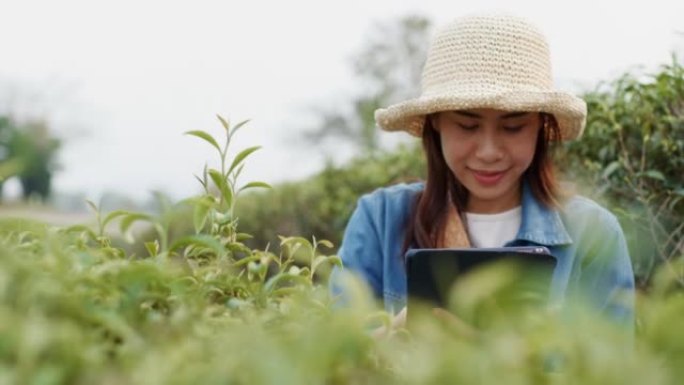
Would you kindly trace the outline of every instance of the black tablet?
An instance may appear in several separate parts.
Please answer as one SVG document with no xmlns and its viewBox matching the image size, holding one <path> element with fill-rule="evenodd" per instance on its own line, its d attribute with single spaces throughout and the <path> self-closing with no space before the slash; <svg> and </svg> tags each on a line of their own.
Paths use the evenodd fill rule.
<svg viewBox="0 0 684 385">
<path fill-rule="evenodd" d="M 459 277 L 485 265 L 500 261 L 510 262 L 520 267 L 521 271 L 530 273 L 527 277 L 532 279 L 533 273 L 536 278 L 542 277 L 542 286 L 548 290 L 556 261 L 547 248 L 539 246 L 525 247 L 487 248 L 442 249 L 413 249 L 408 251 L 406 255 L 407 281 L 407 288 L 410 306 L 411 301 L 417 300 L 427 303 L 432 306 L 446 308 L 452 288 Z"/>
</svg>

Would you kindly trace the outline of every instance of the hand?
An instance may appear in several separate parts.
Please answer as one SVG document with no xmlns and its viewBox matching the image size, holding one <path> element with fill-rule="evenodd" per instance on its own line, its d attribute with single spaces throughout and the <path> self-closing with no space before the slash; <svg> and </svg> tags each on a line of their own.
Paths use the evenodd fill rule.
<svg viewBox="0 0 684 385">
<path fill-rule="evenodd" d="M 432 308 L 433 315 L 446 324 L 450 327 L 460 335 L 469 339 L 473 339 L 478 337 L 479 333 L 477 330 L 457 316 L 450 312 L 444 309 L 440 308 Z"/>
<path fill-rule="evenodd" d="M 406 323 L 407 308 L 405 306 L 401 311 L 394 316 L 389 326 L 390 327 L 383 326 L 376 329 L 371 332 L 372 337 L 375 339 L 379 339 L 387 336 L 398 329 L 405 327 Z"/>
</svg>

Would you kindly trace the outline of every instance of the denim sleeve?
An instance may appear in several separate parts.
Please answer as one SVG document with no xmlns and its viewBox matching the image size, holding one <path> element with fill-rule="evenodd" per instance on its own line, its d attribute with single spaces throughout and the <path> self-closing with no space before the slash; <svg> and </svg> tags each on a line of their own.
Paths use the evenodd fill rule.
<svg viewBox="0 0 684 385">
<path fill-rule="evenodd" d="M 365 196 L 358 200 L 357 206 L 350 219 L 345 230 L 342 242 L 338 254 L 342 261 L 343 268 L 357 275 L 367 283 L 376 297 L 380 298 L 382 291 L 382 252 L 380 244 L 379 232 L 373 220 L 371 213 L 373 204 L 377 203 L 372 200 L 373 196 Z M 344 302 L 344 294 L 338 280 L 342 268 L 336 267 L 331 274 L 330 288 L 333 295 L 342 295 Z"/>
<path fill-rule="evenodd" d="M 590 238 L 592 241 L 582 262 L 581 275 L 578 282 L 580 290 L 588 296 L 589 300 L 611 318 L 630 328 L 634 328 L 634 309 L 635 285 L 632 267 L 626 241 L 618 220 L 612 215 L 601 223 L 595 223 L 596 228 L 588 230 L 593 234 Z"/>
</svg>

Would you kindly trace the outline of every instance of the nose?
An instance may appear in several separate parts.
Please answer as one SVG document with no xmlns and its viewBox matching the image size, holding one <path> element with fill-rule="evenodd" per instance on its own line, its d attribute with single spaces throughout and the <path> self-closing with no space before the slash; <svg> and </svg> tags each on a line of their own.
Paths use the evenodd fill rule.
<svg viewBox="0 0 684 385">
<path fill-rule="evenodd" d="M 492 163 L 501 160 L 503 157 L 503 151 L 498 136 L 490 130 L 487 130 L 479 137 L 478 144 L 475 155 L 480 161 L 487 163 Z"/>
</svg>

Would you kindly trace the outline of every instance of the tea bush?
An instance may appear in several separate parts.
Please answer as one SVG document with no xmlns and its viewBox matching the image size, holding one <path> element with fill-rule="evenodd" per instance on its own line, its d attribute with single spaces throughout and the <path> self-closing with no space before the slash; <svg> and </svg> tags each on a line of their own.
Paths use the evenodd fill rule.
<svg viewBox="0 0 684 385">
<path fill-rule="evenodd" d="M 316 176 L 302 182 L 290 182 L 281 184 L 272 190 L 247 195 L 240 202 L 237 208 L 240 215 L 242 228 L 254 236 L 251 244 L 256 247 L 262 247 L 266 244 L 276 242 L 279 234 L 297 234 L 316 235 L 330 240 L 339 245 L 342 233 L 359 197 L 363 194 L 389 184 L 419 180 L 424 173 L 424 160 L 422 154 L 416 146 L 404 146 L 394 151 L 355 159 L 343 167 L 328 166 Z"/>
<path fill-rule="evenodd" d="M 570 179 L 580 181 L 580 190 L 600 200 L 618 215 L 626 231 L 637 277 L 644 284 L 657 264 L 684 256 L 684 102 L 684 67 L 673 57 L 672 63 L 665 65 L 655 75 L 641 76 L 628 73 L 614 81 L 600 86 L 594 91 L 584 95 L 589 111 L 586 130 L 582 140 L 567 144 L 559 156 L 559 164 L 563 165 L 563 171 Z"/>
<path fill-rule="evenodd" d="M 489 317 L 488 327 L 465 333 L 447 320 L 420 313 L 410 330 L 401 329 L 383 337 L 373 338 L 371 332 L 376 326 L 390 323 L 390 316 L 379 309 L 364 286 L 348 276 L 349 304 L 339 308 L 326 289 L 321 267 L 341 263 L 335 255 L 327 255 L 334 247 L 329 241 L 281 236 L 279 252 L 249 248 L 243 242 L 250 236 L 240 231 L 235 209 L 237 200 L 244 188 L 267 187 L 264 183 L 237 184 L 243 162 L 256 148 L 245 149 L 230 160 L 227 151 L 236 129 L 223 120 L 227 139 L 223 146 L 201 130 L 188 133 L 207 142 L 220 154 L 221 168 L 205 170 L 198 179 L 206 193 L 166 208 L 182 207 L 193 210 L 192 234 L 170 238 L 169 215 L 154 216 L 126 211 L 103 213 L 92 203 L 98 227 L 53 228 L 33 223 L 5 223 L 0 234 L 0 384 L 385 384 L 501 383 L 514 384 L 678 384 L 684 372 L 684 332 L 678 327 L 684 307 L 677 271 L 681 271 L 681 260 L 657 271 L 652 292 L 639 298 L 637 335 L 632 339 L 628 331 L 569 301 L 565 310 L 538 309 L 510 314 L 501 311 L 507 285 L 523 277 L 495 276 L 483 285 L 474 280 L 468 290 L 457 292 L 455 302 L 478 308 L 478 317 Z M 144 245 L 148 256 L 134 255 L 113 244 L 107 232 L 116 223 L 124 235 L 136 221 L 149 221 L 158 236 Z M 466 312 L 462 321 L 472 323 Z"/>
</svg>

